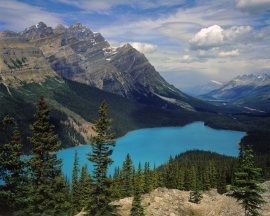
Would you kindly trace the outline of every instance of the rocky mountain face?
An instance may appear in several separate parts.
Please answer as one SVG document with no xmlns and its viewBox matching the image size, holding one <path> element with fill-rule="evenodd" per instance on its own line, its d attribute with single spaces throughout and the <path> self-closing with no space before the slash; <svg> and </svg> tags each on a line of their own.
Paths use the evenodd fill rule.
<svg viewBox="0 0 270 216">
<path fill-rule="evenodd" d="M 48 104 L 52 109 L 52 118 L 56 126 L 56 130 L 63 144 L 60 148 L 66 148 L 87 143 L 90 136 L 87 132 L 91 126 L 101 102 L 105 100 L 109 103 L 112 116 L 116 123 L 113 127 L 116 133 L 121 136 L 132 130 L 148 127 L 183 125 L 202 118 L 198 115 L 185 110 L 197 111 L 198 110 L 215 112 L 215 107 L 184 94 L 167 83 L 156 71 L 144 56 L 128 44 L 117 48 L 112 48 L 101 34 L 93 32 L 78 22 L 67 28 L 59 24 L 55 29 L 48 27 L 42 22 L 19 33 L 8 31 L 0 31 L 0 118 L 8 114 L 17 119 L 19 127 L 24 129 L 23 140 L 25 144 L 23 153 L 29 153 L 30 145 L 27 139 L 29 135 L 29 124 L 32 120 L 38 98 L 43 94 Z M 177 111 L 160 109 L 155 106 L 171 109 L 178 109 Z M 134 101 L 149 104 L 154 106 L 145 106 Z"/>
<path fill-rule="evenodd" d="M 20 85 L 24 83 L 39 82 L 45 81 L 47 77 L 58 77 L 59 75 L 51 68 L 50 64 L 46 61 L 42 52 L 39 48 L 30 43 L 26 38 L 20 36 L 16 33 L 8 31 L 0 32 L 0 83 L 7 85 L 13 84 L 16 85 Z"/>
<path fill-rule="evenodd" d="M 165 108 L 169 105 L 188 110 L 196 111 L 198 101 L 193 101 L 194 99 L 186 95 L 165 81 L 150 63 L 144 55 L 128 44 L 114 49 L 104 38 L 100 33 L 95 33 L 80 23 L 76 23 L 67 28 L 60 24 L 54 29 L 41 22 L 41 23 L 30 27 L 19 33 L 21 37 L 27 38 L 32 44 L 40 49 L 53 70 L 54 70 L 60 75 L 68 79 L 94 86 L 100 89 L 114 93 L 138 102 L 154 105 Z"/>
<path fill-rule="evenodd" d="M 100 33 L 93 32 L 88 28 L 79 23 L 75 23 L 67 28 L 60 24 L 54 29 L 41 22 L 36 25 L 30 27 L 19 33 L 8 31 L 0 32 L 0 82 L 5 85 L 21 85 L 29 83 L 38 83 L 43 82 L 49 77 L 56 77 L 63 81 L 61 77 L 85 84 L 113 93 L 117 94 L 134 101 L 167 109 L 179 109 L 191 111 L 204 111 L 217 112 L 215 107 L 185 94 L 173 86 L 166 82 L 149 62 L 145 56 L 128 44 L 115 48 L 108 43 Z"/>
<path fill-rule="evenodd" d="M 221 87 L 201 96 L 200 94 L 199 98 L 216 103 L 215 101 L 219 101 L 220 104 L 225 105 L 241 107 L 250 111 L 256 111 L 260 112 L 269 111 L 270 99 L 270 75 L 266 74 L 260 75 L 255 75 L 252 74 L 248 75 L 238 76 L 231 80 L 225 83 L 223 83 Z"/>
<path fill-rule="evenodd" d="M 216 188 L 209 191 L 205 191 L 203 194 L 203 198 L 199 204 L 197 204 L 190 202 L 190 191 L 182 191 L 174 189 L 161 188 L 157 188 L 149 193 L 142 196 L 142 205 L 145 206 L 145 215 L 148 216 L 154 215 L 157 216 L 188 216 L 192 215 L 201 216 L 243 216 L 245 215 L 244 211 L 238 203 L 232 198 L 225 195 L 221 195 L 217 193 Z M 122 216 L 128 216 L 130 213 L 133 197 L 128 197 L 112 203 L 114 205 L 121 205 L 119 214 Z M 269 201 L 270 189 L 270 183 L 269 181 L 262 184 L 261 187 L 265 188 L 268 192 L 263 193 L 262 196 L 267 203 L 262 206 L 261 214 L 265 216 L 270 216 L 270 205 Z M 78 215 L 84 215 L 83 213 Z"/>
<path fill-rule="evenodd" d="M 247 96 L 254 93 L 262 87 L 267 86 L 270 84 L 270 75 L 264 74 L 265 75 L 256 76 L 252 74 L 248 75 L 238 76 L 237 77 L 221 85 L 221 87 L 206 94 L 204 95 L 217 99 L 222 99 L 220 100 L 227 99 L 236 99 Z"/>
</svg>

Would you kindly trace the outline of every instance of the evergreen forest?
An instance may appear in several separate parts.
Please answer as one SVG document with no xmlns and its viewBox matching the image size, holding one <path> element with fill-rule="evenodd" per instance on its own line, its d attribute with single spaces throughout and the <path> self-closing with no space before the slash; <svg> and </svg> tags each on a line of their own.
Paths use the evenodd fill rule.
<svg viewBox="0 0 270 216">
<path fill-rule="evenodd" d="M 114 163 L 111 157 L 115 143 L 116 132 L 112 128 L 118 124 L 109 112 L 110 107 L 104 100 L 100 104 L 95 119 L 93 129 L 96 133 L 91 139 L 92 152 L 87 153 L 87 157 L 93 168 L 85 163 L 80 170 L 80 159 L 75 151 L 72 175 L 72 179 L 66 179 L 61 170 L 62 162 L 55 153 L 61 148 L 61 143 L 51 115 L 52 111 L 47 104 L 44 96 L 39 97 L 36 109 L 33 113 L 33 121 L 28 126 L 31 132 L 27 138 L 30 144 L 29 151 L 32 157 L 26 160 L 19 160 L 23 153 L 24 142 L 21 138 L 22 129 L 16 119 L 8 115 L 1 118 L 0 125 L 0 133 L 5 135 L 5 142 L 1 141 L 0 146 L 0 213 L 4 216 L 44 215 L 57 216 L 62 215 L 71 216 L 83 211 L 90 215 L 118 215 L 116 206 L 112 205 L 111 202 L 125 197 L 134 197 L 130 215 L 144 215 L 144 208 L 141 204 L 141 195 L 160 187 L 190 191 L 190 201 L 196 203 L 203 199 L 202 192 L 215 188 L 221 194 L 225 193 L 237 199 L 248 214 L 259 215 L 258 210 L 260 205 L 264 202 L 258 192 L 264 192 L 257 184 L 266 180 L 270 180 L 270 155 L 261 147 L 266 144 L 262 141 L 258 146 L 250 145 L 252 140 L 257 142 L 270 135 L 265 135 L 267 129 L 259 131 L 255 121 L 262 122 L 261 118 L 265 118 L 265 124 L 268 124 L 268 116 L 249 116 L 252 120 L 247 120 L 247 116 L 238 115 L 246 122 L 245 126 L 239 123 L 238 129 L 245 127 L 254 127 L 247 136 L 242 139 L 238 158 L 218 154 L 213 152 L 194 150 L 179 154 L 175 157 L 168 158 L 168 162 L 160 166 L 151 168 L 149 162 L 142 164 L 134 164 L 128 153 L 122 167 L 116 167 L 113 176 L 107 174 L 108 166 Z M 207 125 L 218 127 L 218 122 L 230 117 L 220 116 L 220 119 L 208 118 Z M 230 192 L 227 185 L 232 185 Z M 230 129 L 230 122 L 226 121 Z M 10 137 L 6 136 L 11 131 Z M 223 123 L 223 128 L 227 126 Z M 252 126 L 251 121 L 255 122 Z M 262 137 L 258 138 L 260 133 Z M 260 123 L 261 127 L 265 126 Z"/>
</svg>

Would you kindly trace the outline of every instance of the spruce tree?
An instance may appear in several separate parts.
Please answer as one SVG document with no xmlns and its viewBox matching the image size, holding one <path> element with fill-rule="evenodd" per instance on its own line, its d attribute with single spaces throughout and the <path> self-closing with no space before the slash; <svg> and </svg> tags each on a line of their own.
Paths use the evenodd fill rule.
<svg viewBox="0 0 270 216">
<path fill-rule="evenodd" d="M 211 188 L 215 188 L 217 183 L 217 174 L 215 166 L 213 161 L 210 161 L 209 164 L 209 176 L 210 180 Z"/>
<path fill-rule="evenodd" d="M 211 188 L 210 180 L 209 175 L 209 171 L 207 168 L 204 172 L 203 177 L 203 188 L 205 191 L 209 191 Z"/>
<path fill-rule="evenodd" d="M 245 146 L 241 145 L 239 156 L 239 167 L 238 171 L 233 175 L 235 175 L 234 184 L 231 188 L 232 192 L 228 196 L 234 197 L 245 210 L 245 215 L 249 215 L 249 213 L 254 216 L 256 215 L 260 215 L 258 211 L 261 204 L 265 203 L 261 195 L 257 192 L 264 192 L 265 190 L 257 185 L 257 183 L 260 183 L 260 178 L 261 168 L 254 168 L 254 157 L 252 148 L 249 146 L 243 147 Z"/>
<path fill-rule="evenodd" d="M 88 160 L 94 163 L 93 178 L 93 193 L 94 201 L 90 203 L 87 207 L 87 209 L 91 215 L 110 215 L 116 212 L 116 207 L 109 204 L 112 200 L 112 193 L 111 188 L 112 180 L 107 177 L 107 173 L 108 167 L 114 162 L 110 157 L 113 151 L 112 147 L 116 144 L 114 139 L 115 135 L 114 133 L 107 134 L 107 131 L 111 129 L 109 125 L 112 121 L 112 119 L 108 118 L 108 112 L 107 105 L 105 101 L 103 101 L 98 112 L 99 116 L 99 120 L 96 120 L 93 128 L 97 135 L 93 136 L 91 144 L 92 146 L 92 153 L 88 153 Z"/>
<path fill-rule="evenodd" d="M 133 196 L 133 187 L 132 183 L 133 173 L 133 167 L 132 165 L 133 163 L 129 153 L 128 153 L 124 162 L 123 161 L 123 166 L 122 171 L 123 169 L 123 180 L 122 185 L 123 183 L 122 190 L 122 197 L 126 197 Z"/>
<path fill-rule="evenodd" d="M 145 162 L 144 171 L 144 192 L 147 193 L 151 191 L 152 189 L 152 177 L 150 169 L 150 164 L 149 162 Z"/>
<path fill-rule="evenodd" d="M 134 179 L 135 184 L 134 185 L 136 184 L 140 186 L 140 192 L 142 195 L 145 191 L 144 192 L 145 184 L 145 178 L 142 168 L 141 163 L 139 162 L 137 171 L 136 171 Z"/>
<path fill-rule="evenodd" d="M 224 164 L 220 170 L 219 176 L 217 180 L 217 191 L 219 194 L 223 194 L 227 192 L 226 183 L 226 168 Z"/>
<path fill-rule="evenodd" d="M 151 176 L 152 181 L 151 186 L 152 184 L 152 189 L 155 189 L 157 188 L 162 184 L 158 181 L 160 181 L 159 175 L 160 175 L 158 171 L 157 170 L 156 165 L 154 162 L 154 167 L 151 173 L 152 177 Z"/>
<path fill-rule="evenodd" d="M 141 164 L 139 163 L 138 171 L 137 171 L 135 176 L 134 195 L 134 199 L 133 199 L 131 211 L 130 216 L 144 216 L 144 208 L 141 204 L 142 199 L 141 196 L 143 193 L 144 183 L 143 172 L 142 174 Z"/>
<path fill-rule="evenodd" d="M 2 177 L 6 185 L 1 185 L 0 188 L 1 192 L 0 195 L 1 204 L 0 205 L 0 212 L 4 215 L 21 215 L 24 213 L 24 209 L 29 201 L 28 198 L 28 189 L 26 172 L 25 170 L 26 166 L 24 161 L 20 160 L 20 156 L 22 155 L 22 145 L 19 131 L 17 127 L 15 127 L 11 144 L 7 144 L 1 145 L 0 158 L 0 164 L 4 169 L 6 173 Z"/>
<path fill-rule="evenodd" d="M 195 203 L 197 204 L 200 203 L 200 202 L 203 198 L 202 194 L 202 190 L 201 192 L 197 187 L 195 189 L 190 192 L 190 200 Z"/>
<path fill-rule="evenodd" d="M 64 215 L 70 206 L 67 201 L 66 186 L 61 167 L 62 161 L 63 160 L 57 159 L 56 151 L 59 150 L 60 142 L 57 135 L 55 135 L 53 130 L 54 126 L 50 122 L 49 109 L 44 99 L 44 96 L 40 96 L 37 107 L 37 111 L 34 116 L 36 120 L 29 128 L 34 132 L 32 137 L 28 137 L 32 146 L 32 157 L 27 160 L 29 167 L 29 172 L 31 192 L 30 194 L 31 198 L 31 205 L 28 211 L 33 215 Z"/>
<path fill-rule="evenodd" d="M 203 198 L 202 193 L 200 190 L 200 185 L 199 178 L 197 176 L 197 172 L 194 166 L 192 166 L 190 170 L 190 174 L 191 188 L 192 191 L 190 193 L 190 200 L 193 202 L 198 204 L 201 200 Z"/>
<path fill-rule="evenodd" d="M 112 196 L 113 200 L 116 200 L 122 198 L 121 192 L 123 192 L 123 188 L 122 190 L 123 185 L 122 180 L 123 182 L 122 171 L 119 167 L 115 167 L 115 169 L 113 177 L 113 183 L 111 187 L 112 189 Z"/>
<path fill-rule="evenodd" d="M 77 212 L 82 209 L 79 208 L 79 196 L 78 192 L 79 188 L 79 181 L 78 176 L 80 171 L 79 166 L 79 160 L 77 151 L 76 149 L 74 156 L 74 161 L 72 173 L 71 196 L 71 197 L 72 208 L 75 214 Z"/>
<path fill-rule="evenodd" d="M 78 203 L 79 201 L 78 209 L 81 210 L 85 209 L 89 203 L 93 202 L 93 198 L 92 193 L 93 195 L 93 190 L 92 179 L 88 171 L 88 166 L 86 163 L 81 169 L 81 173 L 78 184 Z"/>
<path fill-rule="evenodd" d="M 191 166 L 190 171 L 189 178 L 190 176 L 190 190 L 196 190 L 198 187 L 198 181 L 197 174 L 196 170 L 194 166 Z"/>
<path fill-rule="evenodd" d="M 177 167 L 176 163 L 172 157 L 171 155 L 170 158 L 166 168 L 166 187 L 172 189 L 177 187 L 177 170 L 178 172 L 176 165 Z"/>
<path fill-rule="evenodd" d="M 177 185 L 176 189 L 183 190 L 184 190 L 184 169 L 182 168 L 180 169 L 179 167 L 177 174 Z"/>
</svg>

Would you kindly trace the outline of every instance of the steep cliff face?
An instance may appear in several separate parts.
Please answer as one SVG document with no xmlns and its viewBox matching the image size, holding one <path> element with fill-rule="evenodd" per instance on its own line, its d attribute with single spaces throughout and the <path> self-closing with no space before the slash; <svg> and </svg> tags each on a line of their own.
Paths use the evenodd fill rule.
<svg viewBox="0 0 270 216">
<path fill-rule="evenodd" d="M 54 29 L 47 27 L 44 23 L 40 23 L 21 32 L 20 35 L 29 39 L 33 45 L 39 47 L 52 68 L 60 75 L 69 79 L 97 87 L 104 90 L 121 95 L 129 99 L 148 104 L 156 105 L 162 107 L 167 107 L 169 103 L 173 106 L 190 110 L 196 110 L 187 100 L 192 100 L 186 95 L 166 82 L 149 62 L 144 55 L 128 44 L 117 48 L 112 48 L 101 34 L 92 32 L 91 30 L 79 23 L 75 23 L 66 29 L 63 25 L 59 25 Z"/>
<path fill-rule="evenodd" d="M 17 85 L 21 85 L 26 83 L 37 82 L 41 82 L 47 79 L 45 77 L 58 77 L 58 74 L 53 70 L 45 59 L 43 55 L 41 50 L 37 47 L 33 45 L 25 38 L 16 33 L 8 31 L 0 32 L 0 82 L 6 85 L 10 84 Z"/>
<path fill-rule="evenodd" d="M 41 22 L 36 25 L 30 27 L 19 33 L 7 31 L 0 33 L 0 55 L 1 82 L 8 84 L 20 84 L 34 82 L 41 82 L 45 80 L 47 76 L 64 77 L 71 80 L 90 85 L 109 92 L 117 94 L 140 103 L 171 109 L 181 109 L 193 111 L 207 111 L 216 112 L 215 107 L 184 94 L 173 86 L 166 82 L 149 62 L 145 56 L 128 44 L 115 48 L 111 47 L 100 33 L 96 33 L 79 23 L 76 23 L 67 28 L 60 24 L 54 29 Z"/>
</svg>

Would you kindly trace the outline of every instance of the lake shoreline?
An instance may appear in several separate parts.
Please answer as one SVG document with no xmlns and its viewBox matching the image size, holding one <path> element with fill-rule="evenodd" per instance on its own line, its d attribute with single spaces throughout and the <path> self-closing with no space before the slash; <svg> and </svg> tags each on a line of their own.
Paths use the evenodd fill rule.
<svg viewBox="0 0 270 216">
<path fill-rule="evenodd" d="M 128 153 L 130 154 L 133 164 L 137 167 L 139 163 L 143 164 L 148 161 L 152 167 L 155 163 L 157 167 L 167 162 L 170 156 L 174 157 L 179 154 L 191 150 L 195 149 L 203 151 L 209 151 L 228 156 L 237 157 L 239 150 L 238 143 L 245 134 L 237 131 L 219 130 L 206 126 L 205 126 L 203 121 L 197 121 L 183 126 L 161 127 L 135 130 L 128 133 L 123 137 L 116 139 L 117 144 L 113 149 L 113 153 L 111 157 L 115 162 L 108 168 L 108 174 L 113 175 L 115 167 L 122 167 L 124 161 Z M 85 163 L 89 165 L 89 171 L 92 171 L 92 163 L 87 158 L 86 153 L 91 152 L 92 149 L 90 145 L 79 145 L 79 146 L 67 148 L 56 152 L 58 158 L 63 160 L 62 165 L 62 171 L 70 180 L 75 151 L 77 151 L 80 162 L 80 167 L 82 167 Z"/>
<path fill-rule="evenodd" d="M 216 129 L 211 127 L 207 125 L 205 125 L 205 122 L 201 121 L 195 121 L 193 122 L 185 124 L 187 125 L 179 126 L 166 126 L 145 128 L 136 129 L 128 132 L 123 136 L 119 137 L 115 139 L 116 141 L 120 139 L 124 138 L 130 134 L 130 133 L 142 130 L 153 129 L 171 128 L 180 128 L 184 127 L 197 123 L 203 123 L 204 126 L 214 130 L 223 131 L 227 131 L 243 133 L 243 134 L 247 135 L 247 132 L 231 130 L 221 129 Z M 65 150 L 79 147 L 84 146 L 92 146 L 89 144 L 84 144 L 86 145 L 80 144 L 79 145 L 71 147 L 61 149 L 61 150 L 54 152 L 51 153 L 57 153 Z M 22 155 L 19 157 L 27 157 L 32 155 Z M 238 147 L 240 147 L 240 142 L 239 140 Z"/>
<path fill-rule="evenodd" d="M 148 129 L 164 128 L 184 127 L 185 127 L 192 124 L 197 123 L 203 123 L 205 127 L 212 128 L 210 129 L 216 130 L 229 131 L 234 132 L 245 133 L 243 134 L 247 135 L 247 132 L 245 131 L 240 131 L 225 129 L 219 129 L 211 127 L 207 125 L 205 125 L 205 122 L 201 121 L 193 121 L 195 122 L 188 123 L 182 126 L 164 126 L 158 127 L 142 128 L 133 130 L 128 132 L 124 135 L 116 139 L 116 140 L 122 138 L 123 138 L 128 135 L 128 134 L 133 132 L 136 131 Z"/>
</svg>

